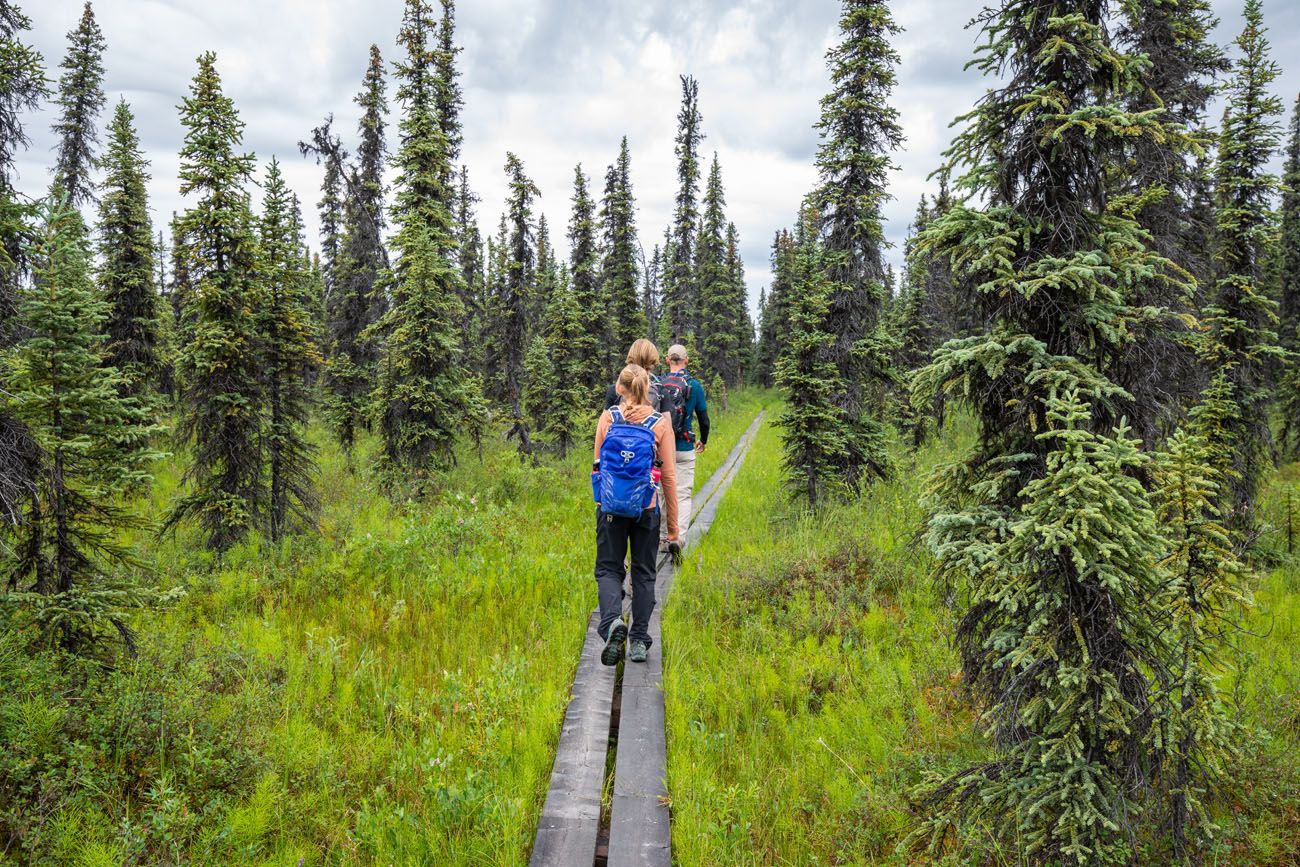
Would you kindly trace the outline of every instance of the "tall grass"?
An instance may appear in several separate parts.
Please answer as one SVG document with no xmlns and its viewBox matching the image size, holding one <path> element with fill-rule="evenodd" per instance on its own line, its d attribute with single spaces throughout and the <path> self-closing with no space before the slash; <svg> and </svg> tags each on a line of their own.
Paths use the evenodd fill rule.
<svg viewBox="0 0 1300 867">
<path fill-rule="evenodd" d="M 665 610 L 664 641 L 669 770 L 675 860 L 682 865 L 755 864 L 917 864 L 897 847 L 916 821 L 908 794 L 929 772 L 951 770 L 989 756 L 989 747 L 976 735 L 974 712 L 961 689 L 958 662 L 949 642 L 955 607 L 931 578 L 931 562 L 918 537 L 924 514 L 919 500 L 934 464 L 954 459 L 970 435 L 961 428 L 914 456 L 902 455 L 895 480 L 875 485 L 858 503 L 842 505 L 815 517 L 796 511 L 781 491 L 779 432 L 768 419 L 706 538 L 684 568 Z M 1300 745 L 1300 567 L 1287 562 L 1263 574 L 1240 642 L 1244 668 L 1238 692 L 1239 714 L 1254 734 L 1246 762 L 1224 792 L 1218 864 L 1300 864 L 1300 778 L 1293 757 Z M 951 864 L 1015 864 L 1014 843 L 973 833 L 949 858 Z"/>
<path fill-rule="evenodd" d="M 322 452 L 322 531 L 271 546 L 254 539 L 217 561 L 201 550 L 191 529 L 159 540 L 144 536 L 133 540 L 153 553 L 163 582 L 188 591 L 182 604 L 139 623 L 140 654 L 110 672 L 27 653 L 18 635 L 0 625 L 0 739 L 0 863 L 111 864 L 523 864 L 533 840 L 588 613 L 595 606 L 593 524 L 586 447 L 562 463 L 523 464 L 505 442 L 488 444 L 482 463 L 469 452 L 428 501 L 390 505 L 364 470 L 354 472 L 322 436 Z M 737 395 L 730 413 L 717 415 L 713 448 L 701 459 L 701 482 L 749 424 L 761 397 Z M 163 467 L 147 508 L 159 514 L 174 493 L 182 464 L 178 458 Z"/>
</svg>

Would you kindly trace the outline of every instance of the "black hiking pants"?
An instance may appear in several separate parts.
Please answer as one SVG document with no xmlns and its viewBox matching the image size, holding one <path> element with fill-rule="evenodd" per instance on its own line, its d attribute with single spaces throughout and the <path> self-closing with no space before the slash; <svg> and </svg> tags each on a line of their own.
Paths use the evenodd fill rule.
<svg viewBox="0 0 1300 867">
<path fill-rule="evenodd" d="M 638 519 L 608 515 L 597 509 L 595 578 L 598 585 L 600 612 L 598 633 L 602 639 L 607 637 L 609 628 L 622 613 L 624 562 L 630 551 L 632 595 L 632 620 L 629 631 L 629 638 L 651 643 L 647 627 L 655 606 L 656 559 L 658 554 L 660 515 L 658 509 L 651 508 L 644 511 Z"/>
</svg>

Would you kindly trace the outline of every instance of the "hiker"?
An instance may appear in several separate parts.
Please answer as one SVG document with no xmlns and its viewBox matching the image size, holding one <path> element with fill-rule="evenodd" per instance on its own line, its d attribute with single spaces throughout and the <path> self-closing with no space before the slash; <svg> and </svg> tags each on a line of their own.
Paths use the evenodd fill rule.
<svg viewBox="0 0 1300 867">
<path fill-rule="evenodd" d="M 660 402 L 658 389 L 659 379 L 655 374 L 655 368 L 659 365 L 660 359 L 659 351 L 654 343 L 648 339 L 642 338 L 633 342 L 626 355 L 626 364 L 639 366 L 649 374 L 651 383 L 649 398 L 650 404 L 658 410 Z M 606 393 L 605 410 L 615 406 L 621 401 L 615 384 L 611 384 Z"/>
<path fill-rule="evenodd" d="M 702 384 L 686 370 L 689 359 L 686 348 L 680 344 L 675 344 L 669 348 L 667 356 L 670 372 L 660 380 L 661 405 L 670 415 L 675 436 L 675 452 L 677 503 L 677 514 L 682 525 L 689 525 L 692 515 L 692 500 L 696 455 L 705 451 L 710 433 L 710 423 L 705 392 Z M 680 543 L 664 534 L 660 548 L 672 551 L 676 557 L 680 555 Z M 692 419 L 698 419 L 699 434 L 698 440 L 692 430 Z"/>
<path fill-rule="evenodd" d="M 595 576 L 598 586 L 600 609 L 599 635 L 604 642 L 600 661 L 606 665 L 618 664 L 630 635 L 629 661 L 645 662 L 652 642 L 647 628 L 655 605 L 656 559 L 662 524 L 666 538 L 675 541 L 679 535 L 674 437 L 670 419 L 650 405 L 650 374 L 639 365 L 630 364 L 623 369 L 614 385 L 621 402 L 601 414 L 594 441 L 593 491 L 597 504 L 597 515 Z M 631 627 L 622 620 L 624 563 L 630 551 L 632 591 Z M 660 498 L 655 476 L 664 490 Z"/>
</svg>

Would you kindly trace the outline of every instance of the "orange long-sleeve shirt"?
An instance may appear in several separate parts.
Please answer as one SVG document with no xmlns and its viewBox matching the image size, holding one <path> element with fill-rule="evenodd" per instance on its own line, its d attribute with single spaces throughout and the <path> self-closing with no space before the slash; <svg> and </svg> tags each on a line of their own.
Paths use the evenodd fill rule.
<svg viewBox="0 0 1300 867">
<path fill-rule="evenodd" d="M 653 428 L 656 447 L 656 459 L 661 463 L 661 482 L 663 493 L 663 510 L 667 524 L 667 534 L 669 539 L 677 539 L 679 535 L 675 439 L 670 418 L 665 413 Z M 599 461 L 603 442 L 613 422 L 610 412 L 606 410 L 600 417 L 595 437 L 593 461 Z M 619 407 L 625 419 L 634 424 L 642 422 L 655 411 L 648 405 L 625 405 Z"/>
</svg>

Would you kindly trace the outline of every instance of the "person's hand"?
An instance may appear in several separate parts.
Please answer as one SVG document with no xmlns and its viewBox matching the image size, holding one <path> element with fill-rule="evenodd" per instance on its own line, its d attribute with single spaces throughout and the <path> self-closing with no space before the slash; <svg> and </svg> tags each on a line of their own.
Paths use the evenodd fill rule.
<svg viewBox="0 0 1300 867">
<path fill-rule="evenodd" d="M 705 452 L 706 448 L 706 444 L 701 442 L 695 444 L 695 450 L 697 453 L 701 453 Z"/>
</svg>

